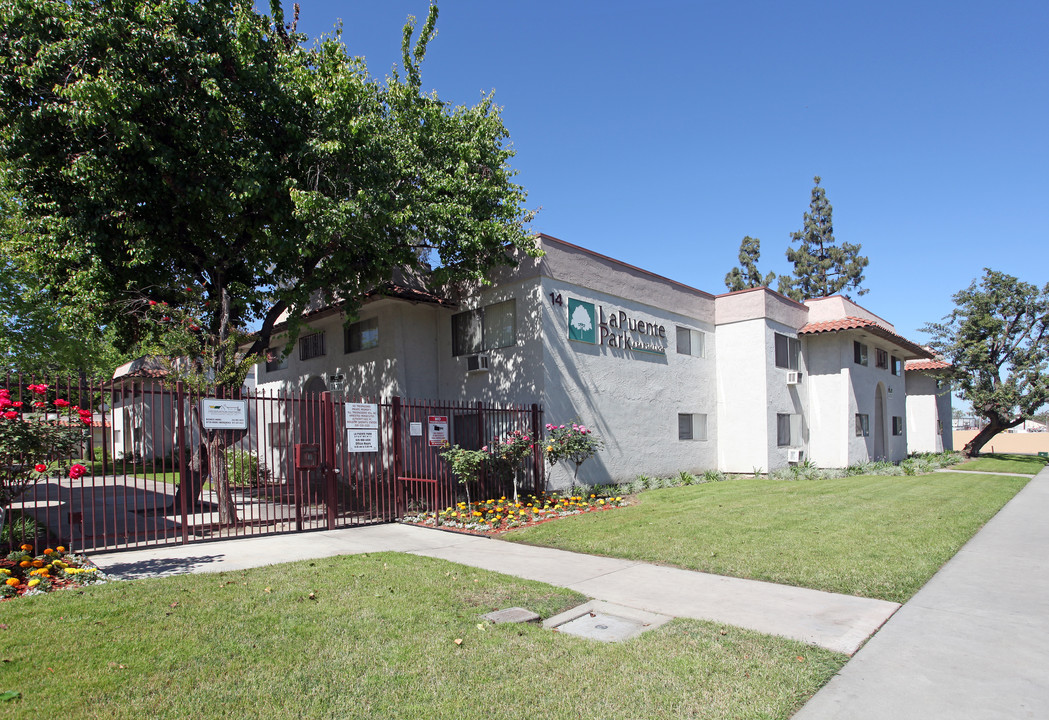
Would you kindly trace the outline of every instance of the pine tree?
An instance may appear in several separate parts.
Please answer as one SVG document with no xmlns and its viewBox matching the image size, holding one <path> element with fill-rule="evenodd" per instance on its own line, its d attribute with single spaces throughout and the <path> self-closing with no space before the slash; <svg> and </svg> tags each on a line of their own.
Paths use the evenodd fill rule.
<svg viewBox="0 0 1049 720">
<path fill-rule="evenodd" d="M 833 234 L 832 207 L 826 197 L 825 191 L 820 185 L 821 177 L 815 176 L 809 210 L 803 217 L 803 229 L 791 234 L 791 241 L 798 243 L 797 248 L 789 247 L 786 253 L 788 259 L 794 266 L 792 276 L 781 276 L 778 291 L 798 301 L 832 295 L 853 290 L 860 296 L 869 292 L 861 287 L 864 278 L 863 270 L 869 263 L 868 258 L 859 254 L 862 245 L 845 243 L 837 244 Z"/>
<path fill-rule="evenodd" d="M 726 288 L 731 292 L 760 287 L 769 287 L 776 276 L 773 272 L 763 275 L 759 272 L 757 265 L 760 255 L 760 239 L 745 236 L 740 244 L 739 258 L 740 266 L 733 268 L 725 277 Z"/>
</svg>

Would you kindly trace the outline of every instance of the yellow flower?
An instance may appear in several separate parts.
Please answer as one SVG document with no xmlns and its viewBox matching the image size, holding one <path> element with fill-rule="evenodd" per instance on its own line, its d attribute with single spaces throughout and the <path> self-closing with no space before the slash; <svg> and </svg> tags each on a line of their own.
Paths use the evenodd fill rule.
<svg viewBox="0 0 1049 720">
<path fill-rule="evenodd" d="M 10 575 L 11 574 L 9 569 L 5 568 L 0 568 L 0 574 L 6 575 Z"/>
<path fill-rule="evenodd" d="M 11 577 L 13 578 L 9 578 L 5 581 L 6 585 L 11 586 L 17 586 L 20 582 L 18 578 Z"/>
<path fill-rule="evenodd" d="M 553 450 L 553 446 L 551 445 L 549 446 L 547 446 L 547 452 L 552 452 Z"/>
<path fill-rule="evenodd" d="M 38 578 L 34 578 L 30 580 L 29 579 L 28 586 L 30 587 L 34 587 L 40 584 L 41 580 Z"/>
</svg>

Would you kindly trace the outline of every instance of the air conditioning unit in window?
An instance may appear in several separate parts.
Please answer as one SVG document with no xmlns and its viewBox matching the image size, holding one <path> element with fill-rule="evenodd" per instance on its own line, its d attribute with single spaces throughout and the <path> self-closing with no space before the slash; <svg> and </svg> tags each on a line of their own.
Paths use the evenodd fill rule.
<svg viewBox="0 0 1049 720">
<path fill-rule="evenodd" d="M 801 383 L 802 373 L 798 371 L 791 371 L 787 373 L 787 385 L 797 385 Z"/>
<path fill-rule="evenodd" d="M 787 461 L 795 463 L 803 461 L 804 454 L 803 450 L 799 448 L 788 448 L 787 453 Z"/>
<path fill-rule="evenodd" d="M 467 372 L 487 372 L 489 369 L 489 357 L 486 355 L 471 355 L 467 357 Z"/>
</svg>

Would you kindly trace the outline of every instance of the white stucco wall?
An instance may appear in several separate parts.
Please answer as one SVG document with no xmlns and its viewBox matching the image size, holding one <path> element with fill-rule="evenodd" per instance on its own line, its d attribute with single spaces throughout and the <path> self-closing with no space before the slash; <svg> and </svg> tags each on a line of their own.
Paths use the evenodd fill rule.
<svg viewBox="0 0 1049 720">
<path fill-rule="evenodd" d="M 613 291 L 624 286 L 617 272 L 605 272 L 590 279 L 603 288 L 587 287 L 553 278 L 543 278 L 544 400 L 547 422 L 558 424 L 578 421 L 595 429 L 605 442 L 605 450 L 581 467 L 579 481 L 591 484 L 631 481 L 641 474 L 665 476 L 684 471 L 696 472 L 717 467 L 717 419 L 714 357 L 716 353 L 711 303 L 706 303 L 706 318 L 676 312 L 675 290 L 657 286 L 634 288 L 644 292 L 644 300 L 620 296 Z M 612 313 L 626 312 L 628 318 L 664 327 L 666 338 L 646 336 L 626 330 L 626 335 L 665 347 L 665 355 L 612 346 L 598 336 L 598 345 L 568 339 L 568 304 L 570 298 L 594 304 L 608 321 Z M 706 415 L 706 440 L 678 440 L 678 413 Z M 680 326 L 704 333 L 704 354 L 700 357 L 677 353 L 676 328 Z M 571 469 L 557 466 L 548 477 L 553 488 L 572 483 Z M 563 300 L 560 306 L 551 301 L 549 293 Z M 610 334 L 623 332 L 616 328 L 606 328 Z M 693 310 L 703 310 L 703 304 L 693 304 Z"/>
<path fill-rule="evenodd" d="M 951 409 L 952 401 L 949 389 L 938 389 L 935 375 L 924 371 L 906 371 L 907 401 L 906 399 L 908 452 L 939 452 L 953 449 L 953 439 L 951 429 Z"/>
<path fill-rule="evenodd" d="M 892 375 L 889 368 L 876 368 L 876 349 L 881 348 L 889 353 L 890 360 L 903 354 L 901 349 L 883 340 L 862 332 L 850 331 L 807 336 L 805 343 L 810 366 L 811 458 L 816 464 L 826 467 L 843 467 L 871 459 L 887 459 L 898 462 L 907 456 L 907 424 L 905 420 L 903 435 L 893 436 L 892 431 L 892 416 L 906 418 L 906 383 L 904 377 Z M 876 447 L 878 428 L 877 398 L 880 392 L 883 398 L 884 412 L 880 420 L 884 437 L 884 452 L 878 452 Z M 854 362 L 854 341 L 868 345 L 868 366 L 863 366 Z M 856 414 L 868 414 L 870 433 L 865 437 L 856 435 Z"/>
</svg>

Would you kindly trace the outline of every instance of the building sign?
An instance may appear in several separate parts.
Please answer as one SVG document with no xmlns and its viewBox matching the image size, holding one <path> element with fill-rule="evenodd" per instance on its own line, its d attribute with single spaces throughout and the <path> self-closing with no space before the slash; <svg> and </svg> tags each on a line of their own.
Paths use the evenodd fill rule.
<svg viewBox="0 0 1049 720">
<path fill-rule="evenodd" d="M 448 416 L 428 416 L 428 434 L 429 446 L 434 447 L 439 447 L 448 443 Z"/>
<path fill-rule="evenodd" d="M 207 429 L 248 429 L 247 400 L 232 400 L 212 398 L 205 398 L 201 401 L 201 415 L 203 427 Z"/>
<path fill-rule="evenodd" d="M 570 340 L 647 353 L 666 355 L 667 339 L 665 326 L 632 315 L 623 310 L 607 309 L 603 306 L 569 297 L 568 302 L 568 336 Z"/>
<path fill-rule="evenodd" d="M 377 404 L 362 403 L 346 403 L 345 408 L 345 427 L 349 429 L 367 429 L 378 428 L 378 408 Z"/>
<path fill-rule="evenodd" d="M 420 437 L 423 435 L 422 424 L 421 422 L 409 422 L 409 435 L 413 437 Z"/>
<path fill-rule="evenodd" d="M 350 453 L 378 452 L 378 429 L 367 429 L 349 428 L 347 431 L 347 448 Z"/>
<path fill-rule="evenodd" d="M 569 321 L 569 339 L 592 344 L 597 344 L 597 318 L 594 304 L 569 297 L 568 303 Z"/>
</svg>

